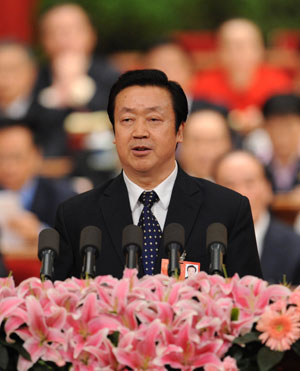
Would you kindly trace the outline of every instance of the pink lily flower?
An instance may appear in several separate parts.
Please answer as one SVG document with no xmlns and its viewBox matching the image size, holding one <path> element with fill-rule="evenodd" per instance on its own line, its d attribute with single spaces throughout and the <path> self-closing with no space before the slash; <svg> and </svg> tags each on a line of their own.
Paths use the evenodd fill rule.
<svg viewBox="0 0 300 371">
<path fill-rule="evenodd" d="M 17 330 L 16 332 L 24 341 L 23 347 L 28 351 L 31 356 L 31 362 L 25 360 L 20 356 L 19 364 L 20 370 L 26 370 L 40 358 L 46 361 L 54 361 L 58 366 L 62 366 L 66 363 L 58 350 L 59 346 L 64 346 L 66 342 L 65 336 L 61 330 L 64 326 L 66 314 L 65 310 L 57 308 L 54 309 L 52 316 L 47 317 L 44 312 L 38 300 L 33 296 L 28 296 L 26 299 L 26 305 L 28 316 L 28 327 L 26 328 Z"/>
<path fill-rule="evenodd" d="M 175 340 L 174 344 L 171 344 L 165 348 L 165 351 L 160 361 L 164 364 L 168 364 L 172 367 L 187 371 L 196 369 L 197 367 L 201 367 L 208 363 L 219 364 L 220 360 L 216 355 L 216 353 L 222 344 L 222 341 L 214 338 L 213 341 L 202 342 L 194 329 L 187 323 L 183 326 L 182 326 L 174 338 Z"/>
<path fill-rule="evenodd" d="M 3 298 L 2 299 L 0 302 L 0 326 L 4 319 L 9 318 L 10 315 L 13 314 L 17 307 L 23 303 L 23 299 L 22 299 L 15 296 L 11 297 L 7 297 Z"/>
<path fill-rule="evenodd" d="M 142 328 L 137 331 L 128 333 L 120 339 L 118 347 L 113 349 L 116 358 L 120 365 L 130 367 L 135 370 L 161 371 L 166 369 L 160 364 L 158 353 L 157 355 L 157 343 L 160 339 L 160 335 L 161 331 L 164 331 L 162 326 L 159 320 L 154 320 L 149 326 Z"/>
</svg>

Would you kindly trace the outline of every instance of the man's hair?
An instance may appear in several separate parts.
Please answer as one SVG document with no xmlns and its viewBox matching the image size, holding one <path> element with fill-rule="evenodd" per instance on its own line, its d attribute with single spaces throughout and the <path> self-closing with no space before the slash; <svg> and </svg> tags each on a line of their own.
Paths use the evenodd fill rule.
<svg viewBox="0 0 300 371">
<path fill-rule="evenodd" d="M 300 116 L 300 97 L 294 94 L 281 94 L 279 95 L 275 95 L 269 98 L 265 103 L 262 109 L 263 114 L 266 119 L 273 116 L 277 116 L 294 114 Z"/>
<path fill-rule="evenodd" d="M 32 142 L 34 146 L 38 149 L 41 149 L 41 141 L 39 136 L 36 132 L 30 125 L 25 122 L 21 122 L 17 120 L 4 118 L 0 118 L 0 135 L 2 133 L 1 132 L 7 130 L 7 129 L 22 128 L 26 130 L 32 138 Z"/>
<path fill-rule="evenodd" d="M 270 172 L 266 166 L 262 163 L 260 159 L 251 152 L 246 150 L 238 149 L 234 149 L 228 152 L 227 152 L 219 157 L 214 164 L 212 174 L 213 179 L 216 180 L 217 178 L 217 174 L 219 169 L 222 164 L 226 159 L 236 155 L 245 155 L 247 156 L 255 162 L 260 169 L 262 173 L 263 179 L 264 177 L 267 182 L 271 183 L 271 176 Z"/>
<path fill-rule="evenodd" d="M 170 94 L 175 115 L 175 122 L 176 132 L 177 132 L 181 124 L 186 121 L 188 110 L 188 106 L 187 99 L 183 90 L 179 84 L 173 81 L 170 81 L 165 73 L 159 70 L 151 69 L 147 69 L 143 70 L 137 70 L 129 71 L 121 75 L 114 85 L 112 86 L 109 97 L 107 111 L 107 112 L 114 129 L 114 113 L 116 96 L 123 90 L 132 86 L 151 86 L 165 88 Z"/>
<path fill-rule="evenodd" d="M 75 8 L 82 12 L 85 16 L 88 22 L 89 23 L 90 23 L 92 27 L 95 27 L 96 25 L 91 16 L 84 5 L 84 2 L 81 4 L 71 1 L 67 0 L 57 0 L 51 3 L 47 1 L 41 8 L 38 15 L 38 20 L 39 26 L 40 28 L 48 14 L 57 9 L 61 9 L 65 7 L 70 7 Z"/>
<path fill-rule="evenodd" d="M 229 112 L 228 108 L 224 106 L 216 104 L 203 100 L 195 100 L 192 105 L 192 108 L 190 114 L 191 114 L 203 111 L 211 111 L 215 112 L 219 114 L 226 120 L 228 120 Z"/>
<path fill-rule="evenodd" d="M 9 38 L 5 39 L 2 39 L 0 42 L 0 51 L 2 51 L 8 48 L 16 48 L 21 49 L 25 53 L 29 60 L 35 63 L 35 57 L 32 49 L 28 45 L 21 41 L 13 38 Z"/>
</svg>

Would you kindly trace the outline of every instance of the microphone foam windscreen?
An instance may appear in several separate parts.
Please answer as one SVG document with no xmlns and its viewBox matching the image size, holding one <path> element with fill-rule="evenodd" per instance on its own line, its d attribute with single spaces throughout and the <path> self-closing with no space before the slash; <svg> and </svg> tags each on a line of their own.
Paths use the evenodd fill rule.
<svg viewBox="0 0 300 371">
<path fill-rule="evenodd" d="M 214 243 L 221 243 L 226 249 L 227 247 L 227 229 L 223 224 L 219 223 L 213 223 L 208 226 L 207 230 L 206 239 L 206 245 L 207 247 Z"/>
<path fill-rule="evenodd" d="M 163 236 L 164 246 L 165 247 L 166 247 L 171 243 L 177 243 L 181 246 L 183 247 L 185 243 L 185 233 L 184 229 L 182 225 L 177 223 L 170 223 L 165 227 Z"/>
<path fill-rule="evenodd" d="M 80 237 L 80 253 L 83 254 L 86 247 L 94 247 L 96 250 L 96 254 L 99 254 L 101 249 L 102 241 L 102 233 L 100 229 L 98 227 L 94 226 L 86 226 L 86 227 L 82 229 Z"/>
<path fill-rule="evenodd" d="M 143 244 L 143 233 L 142 229 L 139 226 L 131 224 L 126 226 L 123 230 L 122 237 L 122 244 L 123 248 L 124 248 L 129 245 L 136 245 L 142 248 Z"/>
<path fill-rule="evenodd" d="M 53 250 L 58 256 L 59 252 L 59 238 L 60 240 L 59 234 L 55 229 L 51 228 L 47 228 L 42 230 L 39 234 L 38 245 L 38 256 L 41 261 L 43 256 L 42 253 L 44 250 L 49 249 Z"/>
</svg>

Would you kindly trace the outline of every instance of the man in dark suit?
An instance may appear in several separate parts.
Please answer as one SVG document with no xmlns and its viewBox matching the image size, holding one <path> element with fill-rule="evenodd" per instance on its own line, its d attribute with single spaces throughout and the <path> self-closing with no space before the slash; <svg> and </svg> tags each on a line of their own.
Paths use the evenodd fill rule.
<svg viewBox="0 0 300 371">
<path fill-rule="evenodd" d="M 215 169 L 215 178 L 218 183 L 241 193 L 249 198 L 253 216 L 257 242 L 261 263 L 262 270 L 264 278 L 271 283 L 276 283 L 283 282 L 285 274 L 287 282 L 296 285 L 300 284 L 300 237 L 290 226 L 286 225 L 272 216 L 268 210 L 272 200 L 272 189 L 269 181 L 265 173 L 263 165 L 251 154 L 241 151 L 233 151 L 220 159 Z"/>
<path fill-rule="evenodd" d="M 92 111 L 105 110 L 108 96 L 111 86 L 119 75 L 119 72 L 115 70 L 105 58 L 94 55 L 94 51 L 97 41 L 97 34 L 87 13 L 80 5 L 73 3 L 67 3 L 57 4 L 48 7 L 41 15 L 39 21 L 40 41 L 45 54 L 49 61 L 49 65 L 45 65 L 40 70 L 36 89 L 40 92 L 46 88 L 52 87 L 52 91 L 51 95 L 56 92 L 54 101 L 47 93 L 48 99 L 43 99 L 43 94 L 39 97 L 45 103 L 59 107 L 68 107 L 75 111 L 79 108 L 79 111 L 85 110 Z M 78 81 L 76 77 L 80 78 L 80 85 L 76 85 Z"/>
<path fill-rule="evenodd" d="M 265 129 L 269 135 L 272 146 L 272 153 L 266 165 L 274 193 L 292 192 L 299 189 L 300 181 L 300 158 L 299 153 L 300 131 L 300 97 L 294 94 L 281 94 L 270 97 L 265 103 L 262 110 L 265 120 Z"/>
<path fill-rule="evenodd" d="M 42 156 L 32 131 L 26 126 L 19 124 L 9 124 L 5 126 L 3 122 L 0 128 L 0 195 L 3 195 L 2 201 L 8 195 L 7 191 L 11 192 L 19 201 L 19 206 L 13 206 L 16 208 L 14 214 L 10 209 L 3 228 L 7 228 L 17 235 L 23 240 L 30 245 L 36 245 L 39 231 L 46 226 L 53 226 L 57 207 L 59 203 L 70 197 L 75 195 L 75 193 L 67 181 L 43 178 L 38 176 L 42 162 Z"/>
<path fill-rule="evenodd" d="M 21 122 L 31 128 L 36 134 L 39 140 L 39 144 L 43 151 L 43 156 L 62 156 L 67 154 L 67 139 L 63 124 L 65 118 L 70 112 L 70 110 L 64 109 L 55 109 L 45 107 L 39 103 L 35 96 L 34 87 L 36 82 L 37 72 L 36 62 L 30 49 L 21 43 L 14 41 L 4 41 L 0 41 L 0 120 L 6 123 L 10 120 L 16 122 Z"/>
<path fill-rule="evenodd" d="M 249 203 L 246 197 L 202 179 L 190 177 L 178 167 L 175 161 L 175 151 L 177 144 L 183 140 L 183 127 L 188 111 L 186 97 L 181 87 L 176 83 L 168 80 L 163 72 L 156 70 L 140 70 L 124 73 L 112 87 L 108 104 L 108 113 L 115 132 L 115 142 L 123 172 L 115 178 L 89 192 L 77 196 L 62 204 L 58 209 L 56 227 L 61 237 L 60 253 L 55 263 L 55 279 L 64 279 L 70 276 L 80 276 L 82 261 L 79 251 L 80 232 L 85 226 L 92 225 L 98 226 L 102 231 L 102 249 L 97 261 L 97 275 L 111 274 L 116 277 L 121 277 L 125 266 L 125 259 L 122 249 L 122 230 L 129 224 L 139 224 L 144 229 L 148 222 L 153 223 L 149 229 L 144 231 L 144 243 L 140 275 L 160 273 L 161 259 L 167 256 L 162 243 L 152 244 L 160 238 L 159 233 L 170 223 L 177 222 L 185 228 L 185 260 L 201 263 L 201 270 L 209 271 L 209 254 L 206 248 L 206 230 L 211 223 L 218 222 L 225 224 L 228 231 L 228 249 L 224 261 L 229 276 L 237 272 L 241 275 L 251 274 L 261 276 L 261 272 Z M 154 205 L 148 206 L 146 197 L 156 199 Z M 148 272 L 147 264 L 152 266 Z M 158 233 L 152 237 L 152 232 Z M 149 256 L 144 252 L 149 250 Z"/>
</svg>

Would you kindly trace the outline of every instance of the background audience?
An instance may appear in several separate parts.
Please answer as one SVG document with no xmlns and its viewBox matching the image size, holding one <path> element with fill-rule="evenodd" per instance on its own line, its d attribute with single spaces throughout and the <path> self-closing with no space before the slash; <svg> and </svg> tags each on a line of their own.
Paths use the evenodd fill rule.
<svg viewBox="0 0 300 371">
<path fill-rule="evenodd" d="M 287 226 L 272 216 L 269 211 L 269 207 L 272 201 L 272 189 L 268 179 L 266 176 L 263 165 L 251 154 L 241 151 L 233 151 L 223 156 L 217 163 L 214 170 L 215 179 L 217 183 L 234 190 L 244 195 L 249 198 L 250 203 L 253 216 L 255 231 L 263 275 L 264 279 L 272 283 L 284 282 L 285 278 L 287 282 L 296 285 L 300 284 L 300 236 L 294 232 L 291 226 Z"/>
<path fill-rule="evenodd" d="M 246 135 L 255 128 L 261 125 L 262 119 L 260 109 L 266 99 L 270 96 L 278 92 L 290 91 L 292 88 L 292 82 L 289 76 L 284 72 L 265 63 L 263 38 L 259 29 L 254 23 L 246 19 L 232 19 L 223 23 L 220 27 L 217 34 L 217 45 L 218 67 L 200 73 L 194 82 L 193 92 L 196 97 L 209 100 L 217 104 L 227 106 L 231 113 L 232 126 Z"/>
<path fill-rule="evenodd" d="M 27 127 L 20 124 L 14 124 L 16 125 L 0 126 L 0 181 L 1 193 L 10 199 L 10 206 L 2 209 L 1 237 L 7 231 L 15 237 L 21 245 L 27 246 L 36 249 L 38 235 L 42 228 L 46 226 L 53 226 L 57 207 L 59 203 L 75 194 L 70 185 L 67 181 L 52 179 L 47 179 L 39 176 L 40 168 L 42 161 L 42 156 L 32 131 Z M 6 201 L 1 198 L 5 205 Z M 2 249 L 4 243 L 2 239 Z"/>
<path fill-rule="evenodd" d="M 250 19 L 234 18 L 221 23 L 215 31 L 216 47 L 204 64 L 196 60 L 191 47 L 176 36 L 176 32 L 145 50 L 134 45 L 130 51 L 120 51 L 122 72 L 133 67 L 162 69 L 170 79 L 180 82 L 188 98 L 190 113 L 184 132 L 184 142 L 178 147 L 177 158 L 184 170 L 194 176 L 215 180 L 246 195 L 250 199 L 265 278 L 272 282 L 282 281 L 284 273 L 292 284 L 300 283 L 298 273 L 300 244 L 298 235 L 270 214 L 269 209 L 281 195 L 294 195 L 289 207 L 300 211 L 300 165 L 299 161 L 300 139 L 300 99 L 295 91 L 297 71 L 287 71 L 270 63 L 270 44 L 265 47 L 261 30 Z M 75 194 L 70 184 L 79 177 L 75 188 L 81 192 L 110 178 L 118 169 L 113 143 L 113 132 L 102 111 L 106 109 L 108 94 L 119 73 L 106 56 L 99 55 L 98 34 L 88 13 L 80 5 L 70 2 L 50 3 L 38 17 L 36 45 L 26 45 L 14 39 L 0 39 L 0 203 L 6 211 L 0 215 L 0 243 L 5 254 L 3 239 L 14 234 L 26 245 L 36 246 L 38 233 L 43 227 L 52 225 L 58 202 Z M 256 156 L 243 152 L 230 152 L 239 148 L 250 149 Z M 0 275 L 7 273 L 0 257 Z M 39 54 L 33 54 L 34 47 L 39 47 Z M 204 58 L 205 49 L 197 55 Z M 289 66 L 286 61 L 281 66 Z"/>
</svg>

